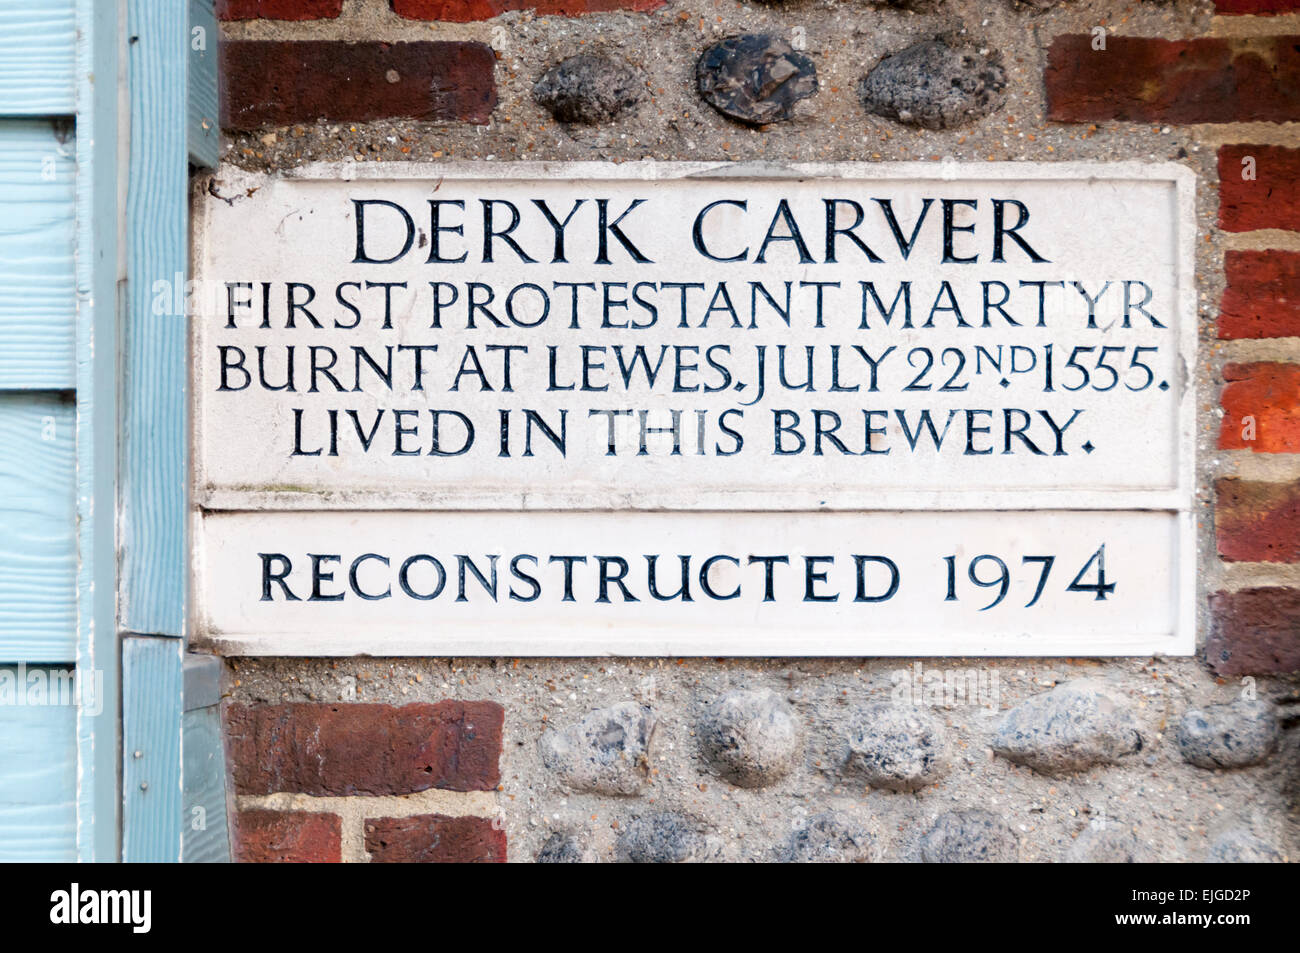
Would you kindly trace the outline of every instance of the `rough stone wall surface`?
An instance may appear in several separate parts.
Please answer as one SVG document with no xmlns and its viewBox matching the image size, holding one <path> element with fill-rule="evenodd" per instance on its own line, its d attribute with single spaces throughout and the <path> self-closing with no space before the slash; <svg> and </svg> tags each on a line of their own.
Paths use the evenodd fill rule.
<svg viewBox="0 0 1300 953">
<path fill-rule="evenodd" d="M 1190 368 L 1198 393 L 1199 653 L 1190 659 L 773 659 L 241 659 L 228 663 L 227 746 L 236 783 L 236 847 L 243 860 L 447 861 L 922 860 L 1295 860 L 1300 858 L 1300 299 L 1296 260 L 1300 252 L 1300 5 L 1293 0 L 1097 0 L 873 3 L 868 0 L 626 0 L 221 0 L 225 164 L 272 172 L 319 160 L 531 159 L 1177 161 L 1197 172 L 1199 366 Z M 755 93 L 734 80 L 752 69 L 763 79 Z"/>
</svg>

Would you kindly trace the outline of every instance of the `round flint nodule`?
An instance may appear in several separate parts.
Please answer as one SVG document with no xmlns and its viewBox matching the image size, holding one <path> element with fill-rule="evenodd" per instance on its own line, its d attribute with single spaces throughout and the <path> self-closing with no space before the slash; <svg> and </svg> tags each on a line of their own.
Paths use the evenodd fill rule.
<svg viewBox="0 0 1300 953">
<path fill-rule="evenodd" d="M 641 98 L 643 87 L 639 74 L 623 61 L 603 54 L 587 53 L 569 57 L 551 67 L 533 87 L 533 99 L 561 122 L 594 125 L 610 121 L 637 103 Z"/>
<path fill-rule="evenodd" d="M 728 117 L 749 125 L 758 126 L 791 119 L 796 102 L 816 94 L 818 86 L 815 67 L 810 57 L 796 51 L 784 40 L 766 34 L 746 34 L 729 37 L 707 48 L 697 62 L 697 85 L 702 96 L 712 107 Z"/>
<path fill-rule="evenodd" d="M 944 130 L 980 119 L 1001 107 L 1005 99 L 1006 74 L 998 54 L 964 45 L 952 46 L 938 39 L 919 42 L 883 58 L 859 83 L 859 96 L 867 112 L 911 126 L 934 130 Z"/>
</svg>

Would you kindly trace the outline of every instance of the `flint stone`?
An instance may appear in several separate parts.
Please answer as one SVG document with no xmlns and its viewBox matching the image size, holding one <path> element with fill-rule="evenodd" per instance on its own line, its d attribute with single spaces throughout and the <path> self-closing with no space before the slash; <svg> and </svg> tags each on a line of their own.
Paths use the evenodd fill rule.
<svg viewBox="0 0 1300 953">
<path fill-rule="evenodd" d="M 1279 728 L 1272 704 L 1266 701 L 1241 698 L 1227 704 L 1211 705 L 1185 712 L 1176 729 L 1175 739 L 1182 756 L 1188 763 L 1204 768 L 1236 768 L 1261 763 L 1275 750 L 1278 740 Z"/>
<path fill-rule="evenodd" d="M 825 812 L 809 818 L 807 822 L 792 833 L 786 842 L 777 849 L 776 860 L 781 863 L 865 862 L 870 860 L 872 840 L 867 831 L 846 815 L 838 812 Z"/>
<path fill-rule="evenodd" d="M 971 46 L 950 47 L 941 40 L 926 40 L 884 58 L 864 77 L 859 86 L 860 99 L 868 112 L 909 125 L 934 130 L 948 129 L 984 117 L 999 108 L 1005 100 L 1006 75 L 997 54 L 983 54 Z"/>
<path fill-rule="evenodd" d="M 845 767 L 848 772 L 862 774 L 871 786 L 899 791 L 914 791 L 933 783 L 944 775 L 947 769 L 947 748 L 943 725 L 933 716 L 913 706 L 884 702 L 868 706 L 857 713 L 850 726 L 848 742 L 849 752 Z"/>
<path fill-rule="evenodd" d="M 535 858 L 537 863 L 584 863 L 583 853 L 576 840 L 570 836 L 557 832 L 551 835 L 542 846 Z"/>
<path fill-rule="evenodd" d="M 1016 862 L 1018 856 L 1018 842 L 1016 836 L 1002 819 L 991 812 L 980 810 L 950 812 L 940 816 L 921 840 L 921 860 L 926 863 Z"/>
<path fill-rule="evenodd" d="M 611 121 L 640 100 L 644 87 L 639 74 L 623 61 L 599 54 L 581 54 L 567 58 L 551 67 L 533 87 L 533 99 L 561 122 L 593 125 Z"/>
<path fill-rule="evenodd" d="M 889 8 L 905 10 L 917 13 L 929 13 L 937 10 L 946 4 L 947 0 L 873 0 L 877 5 Z"/>
<path fill-rule="evenodd" d="M 1086 679 L 1060 685 L 1051 691 L 1034 696 L 1008 712 L 997 726 L 992 743 L 993 750 L 1002 757 L 1048 775 L 1060 775 L 1076 772 L 1097 764 L 1115 763 L 1126 755 L 1141 750 L 1143 741 L 1132 715 L 1097 684 Z"/>
<path fill-rule="evenodd" d="M 721 777 L 741 787 L 754 788 L 772 784 L 791 772 L 801 760 L 802 742 L 800 727 L 790 706 L 776 693 L 770 690 L 738 690 L 726 694 L 717 701 L 700 727 L 701 746 L 705 756 Z"/>
<path fill-rule="evenodd" d="M 1065 860 L 1070 863 L 1139 863 L 1150 862 L 1149 852 L 1142 846 L 1131 831 L 1115 825 L 1109 825 L 1104 828 L 1091 826 L 1081 833 L 1068 850 Z"/>
<path fill-rule="evenodd" d="M 616 795 L 637 794 L 644 785 L 656 721 L 651 710 L 632 702 L 625 702 L 607 708 L 592 711 L 576 724 L 544 736 L 541 742 L 543 761 L 571 790 Z"/>
<path fill-rule="evenodd" d="M 1283 856 L 1271 846 L 1246 829 L 1234 828 L 1220 834 L 1210 847 L 1206 857 L 1206 863 L 1282 863 Z"/>
<path fill-rule="evenodd" d="M 618 843 L 618 856 L 621 861 L 632 863 L 680 863 L 694 859 L 705 846 L 705 839 L 698 829 L 699 825 L 696 820 L 675 812 L 659 812 L 635 818 L 628 824 Z"/>
<path fill-rule="evenodd" d="M 697 62 L 697 86 L 703 98 L 720 113 L 743 123 L 758 126 L 791 119 L 796 102 L 815 94 L 818 87 L 815 65 L 809 57 L 796 51 L 784 40 L 765 34 L 746 34 L 729 37 L 707 48 Z"/>
</svg>

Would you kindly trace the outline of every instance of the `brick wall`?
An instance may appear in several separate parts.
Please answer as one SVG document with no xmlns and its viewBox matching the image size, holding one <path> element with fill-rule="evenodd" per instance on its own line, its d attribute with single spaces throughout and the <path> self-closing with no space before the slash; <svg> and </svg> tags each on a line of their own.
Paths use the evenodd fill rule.
<svg viewBox="0 0 1300 953">
<path fill-rule="evenodd" d="M 448 701 L 435 704 L 384 705 L 352 704 L 230 705 L 225 711 L 226 742 L 237 805 L 233 828 L 235 860 L 250 862 L 338 862 L 344 860 L 378 862 L 504 862 L 505 834 L 483 792 L 495 792 L 499 783 L 503 709 L 494 703 Z"/>
<path fill-rule="evenodd" d="M 1227 703 L 1242 676 L 1277 680 L 1271 696 L 1285 703 L 1300 662 L 1300 8 L 1299 0 L 1202 0 L 1180 4 L 941 2 L 914 14 L 865 2 L 832 11 L 810 4 L 603 0 L 220 0 L 226 160 L 272 170 L 315 159 L 489 158 L 842 159 L 1130 159 L 1183 161 L 1198 172 L 1198 286 L 1203 366 L 1190 368 L 1200 395 L 1201 655 L 1191 664 L 1014 662 L 1004 667 L 1014 718 L 1041 718 L 1057 683 L 1084 674 L 1101 678 L 1133 706 L 1143 742 L 1131 747 L 1127 728 L 1097 723 L 1094 760 L 1064 765 L 1051 754 L 992 740 L 975 719 L 943 715 L 940 725 L 898 730 L 948 732 L 955 746 L 990 752 L 987 761 L 967 755 L 944 791 L 968 805 L 999 793 L 1041 804 L 1077 795 L 1063 774 L 1084 772 L 1089 798 L 1111 789 L 1118 806 L 1153 797 L 1139 777 L 1160 770 L 1192 803 L 1131 827 L 1160 856 L 1273 857 L 1296 832 L 1275 834 L 1272 848 L 1237 849 L 1258 832 L 1214 834 L 1221 807 L 1284 803 L 1286 783 L 1270 765 L 1227 773 L 1163 733 L 1199 703 Z M 235 827 L 241 860 L 504 860 L 510 833 L 512 858 L 588 856 L 590 844 L 618 842 L 626 858 L 628 815 L 649 817 L 649 842 L 673 841 L 672 805 L 716 832 L 728 824 L 760 832 L 793 803 L 807 815 L 862 786 L 827 767 L 848 721 L 836 708 L 908 661 L 871 666 L 850 660 L 816 666 L 753 663 L 737 676 L 720 663 L 643 663 L 625 668 L 615 689 L 628 698 L 648 678 L 670 686 L 654 715 L 615 708 L 577 686 L 607 671 L 582 662 L 525 663 L 530 691 L 521 693 L 509 670 L 484 662 L 434 704 L 311 703 L 303 698 L 331 696 L 334 662 L 250 662 L 226 718 L 239 810 Z M 1000 51 L 1007 83 L 956 120 L 940 114 L 926 129 L 863 112 L 857 81 L 884 53 L 980 24 Z M 694 59 L 712 39 L 743 30 L 808 41 L 822 83 L 791 123 L 742 125 L 709 110 L 694 88 Z M 677 762 L 680 793 L 664 795 L 649 737 L 673 737 L 694 751 L 709 721 L 689 714 L 749 680 L 805 700 L 779 716 L 801 725 L 792 774 L 740 784 L 752 767 L 696 758 Z M 639 113 L 584 126 L 557 121 L 533 99 L 533 83 L 562 57 L 598 46 L 629 54 L 646 74 Z M 639 774 L 594 782 L 537 752 L 554 752 L 554 731 L 583 732 L 583 714 L 558 703 L 567 689 L 597 722 L 619 725 Z M 916 845 L 971 837 L 969 818 L 940 815 L 914 791 L 938 780 L 917 776 L 877 809 L 900 831 L 919 824 Z M 1018 833 L 1020 859 L 1056 859 L 1080 833 L 1072 806 L 1060 822 Z M 816 837 L 861 854 L 853 829 L 825 820 Z M 1155 678 L 1166 693 L 1163 714 L 1145 706 Z M 780 841 L 794 860 L 817 854 L 805 841 Z M 388 670 L 435 671 L 440 662 L 397 661 Z M 399 692 L 439 696 L 413 677 Z M 504 700 L 488 703 L 475 690 L 478 677 Z M 367 697 L 398 698 L 392 680 Z M 799 678 L 820 680 L 819 689 L 794 689 Z M 361 663 L 342 663 L 356 687 Z M 766 706 L 765 695 L 727 704 Z M 771 802 L 751 798 L 772 783 Z"/>
<path fill-rule="evenodd" d="M 1237 361 L 1233 344 L 1222 345 L 1222 413 L 1217 446 L 1224 451 L 1266 454 L 1300 454 L 1300 372 L 1294 340 L 1300 332 L 1300 261 L 1295 250 L 1300 228 L 1300 150 L 1261 142 L 1236 142 L 1221 146 L 1218 153 L 1219 228 L 1249 247 L 1229 248 L 1222 259 L 1226 278 L 1217 325 L 1217 338 L 1225 342 L 1250 341 L 1258 346 L 1244 354 L 1277 354 L 1276 359 Z M 1248 36 L 1179 39 L 1114 37 L 1101 53 L 1091 50 L 1091 35 L 1059 36 L 1051 44 L 1045 77 L 1050 119 L 1071 122 L 1133 121 L 1163 123 L 1286 123 L 1300 118 L 1300 34 L 1255 32 Z M 1290 587 L 1245 587 L 1238 593 L 1219 592 L 1210 596 L 1211 630 L 1205 657 L 1214 670 L 1226 676 L 1295 670 L 1300 654 L 1300 620 L 1293 612 L 1300 592 Z M 1215 519 L 1219 555 L 1226 563 L 1300 563 L 1300 482 L 1290 478 L 1267 482 L 1225 477 L 1217 481 Z M 1297 10 L 1295 2 L 1221 0 L 1216 6 L 1223 14 L 1276 14 Z M 1248 566 L 1241 566 L 1234 579 L 1249 580 Z M 1288 463 L 1273 472 L 1294 471 Z"/>
<path fill-rule="evenodd" d="M 1222 366 L 1222 422 L 1217 446 L 1234 456 L 1282 455 L 1282 465 L 1267 472 L 1268 479 L 1226 478 L 1217 481 L 1215 521 L 1219 556 L 1239 570 L 1234 578 L 1248 583 L 1253 563 L 1300 565 L 1300 484 L 1293 462 L 1300 446 L 1300 351 L 1283 343 L 1300 336 L 1300 254 L 1300 150 L 1262 144 L 1233 143 L 1219 151 L 1220 200 L 1219 227 L 1249 243 L 1249 248 L 1227 250 L 1224 260 L 1226 281 L 1216 331 L 1226 350 L 1238 342 L 1255 346 L 1248 360 L 1230 360 Z M 1300 670 L 1300 590 L 1294 586 L 1244 586 L 1236 592 L 1219 591 L 1210 596 L 1211 627 L 1205 657 L 1216 672 L 1229 675 Z M 1251 474 L 1252 464 L 1242 462 L 1237 469 Z M 1300 84 L 1300 75 L 1293 71 L 1291 81 Z"/>
</svg>

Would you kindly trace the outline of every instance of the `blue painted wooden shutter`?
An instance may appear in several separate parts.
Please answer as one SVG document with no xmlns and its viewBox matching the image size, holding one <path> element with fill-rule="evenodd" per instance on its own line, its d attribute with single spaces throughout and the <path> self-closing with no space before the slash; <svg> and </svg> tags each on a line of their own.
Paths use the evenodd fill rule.
<svg viewBox="0 0 1300 953">
<path fill-rule="evenodd" d="M 0 0 L 0 860 L 162 860 L 227 858 L 223 772 L 211 660 L 188 667 L 207 674 L 195 681 L 183 671 L 187 550 L 186 314 L 156 314 L 151 306 L 156 280 L 185 279 L 189 164 L 214 166 L 218 140 L 215 68 L 217 31 L 211 0 L 127 0 L 125 6 L 101 0 Z M 118 137 L 131 130 L 126 208 L 119 202 Z M 181 831 L 195 806 L 208 811 L 207 825 Z M 120 112 L 119 77 L 129 86 L 130 124 Z M 187 704 L 184 686 L 191 681 L 202 687 Z M 50 705 L 49 686 L 61 687 L 66 695 Z M 119 512 L 124 535 L 114 534 Z"/>
<path fill-rule="evenodd" d="M 127 294 L 123 321 L 119 593 L 122 636 L 123 827 L 122 858 L 131 861 L 222 860 L 230 854 L 225 824 L 224 759 L 221 755 L 215 691 L 187 700 L 184 661 L 190 557 L 188 538 L 188 315 L 172 306 L 157 308 L 159 282 L 165 282 L 173 304 L 188 272 L 190 165 L 213 167 L 217 157 L 216 21 L 211 0 L 159 3 L 154 0 L 127 0 L 127 72 L 133 141 L 128 170 L 126 221 Z"/>
<path fill-rule="evenodd" d="M 50 0 L 44 3 L 0 0 L 0 860 L 69 860 L 77 857 L 77 710 L 70 697 L 52 697 L 76 670 L 78 644 L 75 359 L 77 306 L 75 268 L 76 217 L 74 116 L 75 112 L 75 10 L 73 0 Z"/>
</svg>

